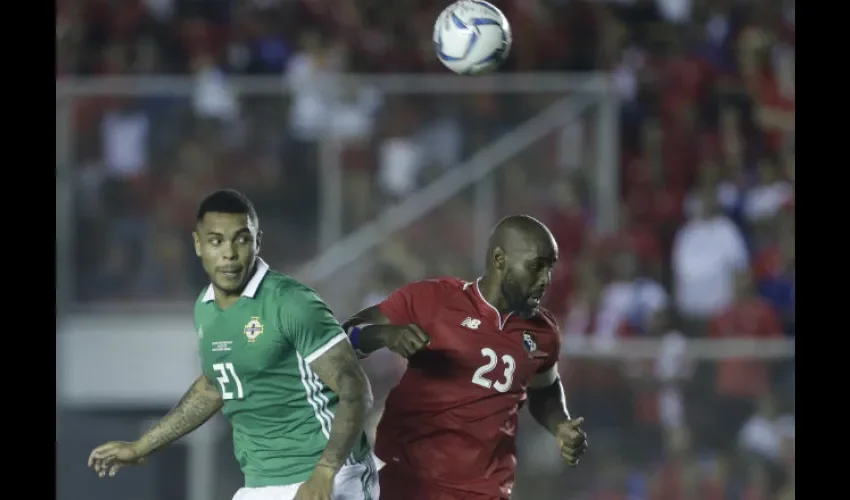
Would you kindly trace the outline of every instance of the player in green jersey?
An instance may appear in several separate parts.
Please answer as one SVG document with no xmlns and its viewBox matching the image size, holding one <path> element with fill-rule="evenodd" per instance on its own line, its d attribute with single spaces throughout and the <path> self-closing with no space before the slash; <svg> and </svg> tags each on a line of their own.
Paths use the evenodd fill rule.
<svg viewBox="0 0 850 500">
<path fill-rule="evenodd" d="M 102 476 L 112 476 L 123 466 L 137 464 L 153 452 L 189 433 L 221 410 L 232 426 L 235 454 L 245 478 L 245 486 L 236 493 L 233 500 L 373 500 L 378 498 L 377 473 L 372 453 L 363 431 L 363 423 L 372 403 L 369 383 L 343 330 L 326 305 L 314 291 L 290 277 L 272 270 L 257 256 L 262 235 L 253 206 L 243 195 L 229 189 L 210 194 L 200 205 L 194 237 L 195 249 L 212 283 L 202 291 L 195 305 L 194 320 L 203 372 L 173 410 L 135 442 L 109 442 L 93 450 L 88 463 Z"/>
</svg>

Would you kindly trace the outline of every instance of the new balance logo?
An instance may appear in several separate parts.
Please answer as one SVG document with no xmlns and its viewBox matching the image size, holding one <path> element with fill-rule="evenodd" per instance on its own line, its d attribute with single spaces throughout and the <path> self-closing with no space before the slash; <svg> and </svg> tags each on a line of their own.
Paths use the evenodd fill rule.
<svg viewBox="0 0 850 500">
<path fill-rule="evenodd" d="M 470 317 L 468 317 L 461 322 L 461 326 L 471 329 L 476 330 L 480 326 L 481 322 L 482 321 L 478 319 L 474 319 Z"/>
</svg>

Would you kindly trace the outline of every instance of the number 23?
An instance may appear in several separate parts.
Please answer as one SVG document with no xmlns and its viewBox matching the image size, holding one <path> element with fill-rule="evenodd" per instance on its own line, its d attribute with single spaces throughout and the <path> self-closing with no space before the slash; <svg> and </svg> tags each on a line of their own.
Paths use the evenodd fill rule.
<svg viewBox="0 0 850 500">
<path fill-rule="evenodd" d="M 484 376 L 495 370 L 499 358 L 496 352 L 490 348 L 481 348 L 481 355 L 486 358 L 488 362 L 477 369 L 473 375 L 472 382 L 475 384 L 488 389 L 492 388 L 501 393 L 507 392 L 511 387 L 516 366 L 514 358 L 509 355 L 502 355 L 501 360 L 504 365 L 503 377 L 505 381 L 494 381 Z"/>
</svg>

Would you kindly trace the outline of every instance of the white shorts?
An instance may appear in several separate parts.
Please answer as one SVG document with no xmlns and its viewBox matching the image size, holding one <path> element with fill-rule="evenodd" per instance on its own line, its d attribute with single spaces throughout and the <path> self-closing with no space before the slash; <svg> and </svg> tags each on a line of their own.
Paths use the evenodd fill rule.
<svg viewBox="0 0 850 500">
<path fill-rule="evenodd" d="M 359 463 L 343 466 L 336 475 L 332 500 L 379 500 L 379 488 L 378 469 L 372 455 Z M 283 486 L 274 486 L 250 488 L 246 487 L 240 488 L 234 495 L 232 500 L 293 500 L 301 483 Z"/>
</svg>

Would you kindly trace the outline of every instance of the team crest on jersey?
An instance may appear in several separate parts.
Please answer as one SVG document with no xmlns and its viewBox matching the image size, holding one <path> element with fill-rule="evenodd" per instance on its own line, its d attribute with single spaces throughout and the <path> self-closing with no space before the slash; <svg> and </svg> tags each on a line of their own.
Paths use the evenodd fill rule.
<svg viewBox="0 0 850 500">
<path fill-rule="evenodd" d="M 248 342 L 252 343 L 256 341 L 257 337 L 262 334 L 264 328 L 258 317 L 252 317 L 250 321 L 244 326 L 243 333 L 247 336 Z"/>
<path fill-rule="evenodd" d="M 537 345 L 534 337 L 532 333 L 528 331 L 523 331 L 523 345 L 527 352 L 531 353 L 537 351 Z"/>
</svg>

